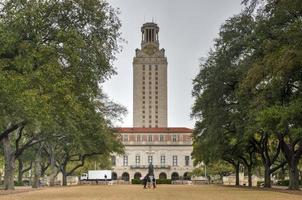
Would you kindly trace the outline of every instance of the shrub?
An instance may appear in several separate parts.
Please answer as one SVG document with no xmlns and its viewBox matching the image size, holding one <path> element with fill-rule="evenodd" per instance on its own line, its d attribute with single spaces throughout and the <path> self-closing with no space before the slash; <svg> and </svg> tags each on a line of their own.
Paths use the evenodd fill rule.
<svg viewBox="0 0 302 200">
<path fill-rule="evenodd" d="M 170 179 L 156 179 L 156 184 L 171 184 L 172 182 L 172 180 Z M 136 179 L 132 179 L 131 182 L 133 184 L 143 184 L 143 180 Z"/>
<path fill-rule="evenodd" d="M 284 186 L 289 186 L 289 180 L 279 180 L 278 182 L 277 180 L 277 185 Z M 299 183 L 299 185 L 302 185 L 302 180 L 300 180 Z"/>
<path fill-rule="evenodd" d="M 170 179 L 157 179 L 156 182 L 158 184 L 171 184 L 172 182 L 172 180 Z"/>
<path fill-rule="evenodd" d="M 132 179 L 131 182 L 133 184 L 143 184 L 143 181 L 138 179 Z"/>
</svg>

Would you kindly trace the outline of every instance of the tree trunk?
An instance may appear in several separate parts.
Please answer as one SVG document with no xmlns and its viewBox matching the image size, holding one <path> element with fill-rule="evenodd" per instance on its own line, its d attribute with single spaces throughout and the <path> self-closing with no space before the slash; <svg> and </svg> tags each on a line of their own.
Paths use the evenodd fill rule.
<svg viewBox="0 0 302 200">
<path fill-rule="evenodd" d="M 247 169 L 248 171 L 248 186 L 251 187 L 252 187 L 252 167 L 250 166 L 249 165 Z"/>
<path fill-rule="evenodd" d="M 23 163 L 21 159 L 18 159 L 18 181 L 19 185 L 23 185 L 23 181 L 22 183 L 23 179 Z"/>
<path fill-rule="evenodd" d="M 35 161 L 34 174 L 34 178 L 32 187 L 35 188 L 39 188 L 40 186 L 41 169 L 41 151 L 39 150 L 36 155 Z"/>
<path fill-rule="evenodd" d="M 264 187 L 267 188 L 271 188 L 271 179 L 270 166 L 266 165 L 264 165 L 265 170 L 264 173 Z"/>
<path fill-rule="evenodd" d="M 5 169 L 4 170 L 4 189 L 7 190 L 14 190 L 14 179 L 15 161 L 15 156 L 11 145 L 10 142 L 9 136 L 7 136 L 2 139 L 4 154 Z"/>
<path fill-rule="evenodd" d="M 51 145 L 50 154 L 50 184 L 49 182 L 50 186 L 55 186 L 55 179 L 57 172 L 56 174 L 55 164 L 55 160 L 54 149 Z"/>
<path fill-rule="evenodd" d="M 289 189 L 292 190 L 299 190 L 299 171 L 297 167 L 298 163 L 296 160 L 297 159 L 292 159 L 291 164 L 289 167 Z"/>
<path fill-rule="evenodd" d="M 235 173 L 236 181 L 235 185 L 238 186 L 240 185 L 239 175 L 240 171 L 240 165 L 238 162 L 235 166 Z"/>
<path fill-rule="evenodd" d="M 67 186 L 67 174 L 64 170 L 62 173 L 62 184 L 63 186 Z"/>
</svg>

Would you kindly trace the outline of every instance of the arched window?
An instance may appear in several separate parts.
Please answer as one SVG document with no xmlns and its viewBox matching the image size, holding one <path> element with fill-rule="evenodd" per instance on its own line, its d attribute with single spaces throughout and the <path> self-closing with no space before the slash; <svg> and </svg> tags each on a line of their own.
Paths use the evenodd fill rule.
<svg viewBox="0 0 302 200">
<path fill-rule="evenodd" d="M 179 180 L 179 174 L 177 172 L 173 172 L 171 175 L 171 179 L 174 180 Z"/>
<path fill-rule="evenodd" d="M 129 181 L 129 173 L 125 172 L 122 174 L 122 180 L 127 181 Z"/>
<path fill-rule="evenodd" d="M 167 179 L 167 174 L 163 172 L 162 171 L 159 175 L 159 179 L 163 180 Z"/>
<path fill-rule="evenodd" d="M 134 175 L 134 179 L 139 180 L 140 180 L 141 176 L 142 176 L 140 172 L 136 172 Z"/>
<path fill-rule="evenodd" d="M 191 180 L 191 176 L 190 176 L 189 172 L 185 172 L 183 176 L 184 180 Z"/>
<path fill-rule="evenodd" d="M 113 172 L 112 173 L 112 180 L 117 180 L 117 173 Z"/>
</svg>

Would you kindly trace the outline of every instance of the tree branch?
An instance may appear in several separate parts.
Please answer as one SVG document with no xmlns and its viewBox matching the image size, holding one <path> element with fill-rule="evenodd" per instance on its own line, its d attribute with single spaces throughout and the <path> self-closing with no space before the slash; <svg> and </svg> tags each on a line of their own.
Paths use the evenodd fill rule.
<svg viewBox="0 0 302 200">
<path fill-rule="evenodd" d="M 14 131 L 20 127 L 25 126 L 27 122 L 25 121 L 21 121 L 23 122 L 20 122 L 16 124 L 11 126 L 0 134 L 0 141 L 4 139 L 3 138 L 7 137 L 10 133 Z"/>
</svg>

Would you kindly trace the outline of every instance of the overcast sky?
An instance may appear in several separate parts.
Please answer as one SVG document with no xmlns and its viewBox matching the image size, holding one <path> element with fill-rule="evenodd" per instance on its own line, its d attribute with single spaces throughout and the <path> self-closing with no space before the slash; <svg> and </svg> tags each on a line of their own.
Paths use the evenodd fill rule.
<svg viewBox="0 0 302 200">
<path fill-rule="evenodd" d="M 168 126 L 173 127 L 185 127 L 194 128 L 194 122 L 190 117 L 191 108 L 193 103 L 193 99 L 191 95 L 192 85 L 192 80 L 197 74 L 199 70 L 199 59 L 207 56 L 208 51 L 213 47 L 213 41 L 218 35 L 220 26 L 225 20 L 234 15 L 239 13 L 243 7 L 240 0 L 106 0 L 115 8 L 119 8 L 121 13 L 119 17 L 122 23 L 122 37 L 128 42 L 123 44 L 123 51 L 117 55 L 117 59 L 114 64 L 118 74 L 104 84 L 104 90 L 111 99 L 127 108 L 128 112 L 122 123 L 117 123 L 115 125 L 131 127 L 133 124 L 132 116 L 133 108 L 132 104 L 133 86 L 132 62 L 136 48 L 140 48 L 141 37 L 141 33 L 140 29 L 143 23 L 154 20 L 160 27 L 159 37 L 160 41 L 160 48 L 165 48 L 168 61 Z"/>
</svg>

